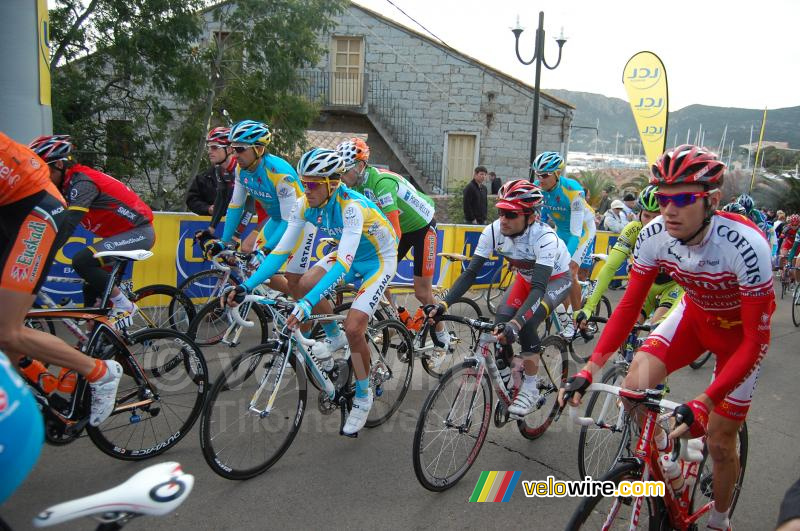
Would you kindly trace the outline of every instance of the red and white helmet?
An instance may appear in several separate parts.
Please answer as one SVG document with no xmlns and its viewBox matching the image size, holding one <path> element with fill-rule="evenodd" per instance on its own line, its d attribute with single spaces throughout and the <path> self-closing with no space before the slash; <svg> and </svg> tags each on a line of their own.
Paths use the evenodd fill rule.
<svg viewBox="0 0 800 531">
<path fill-rule="evenodd" d="M 710 186 L 720 185 L 723 177 L 726 166 L 718 159 L 717 155 L 703 148 L 685 143 L 664 153 L 651 168 L 650 184 L 661 185 L 688 183 L 697 183 Z"/>
<path fill-rule="evenodd" d="M 28 147 L 31 149 L 48 164 L 63 160 L 70 160 L 73 147 L 70 141 L 69 135 L 44 135 L 38 137 L 31 142 Z"/>
<path fill-rule="evenodd" d="M 793 215 L 788 216 L 787 220 L 786 220 L 789 225 L 795 227 L 800 226 L 800 215 L 796 214 L 791 214 Z"/>
<path fill-rule="evenodd" d="M 531 213 L 542 204 L 544 197 L 541 188 L 526 180 L 520 179 L 505 183 L 500 189 L 498 193 L 498 197 L 497 208 L 525 213 Z"/>
<path fill-rule="evenodd" d="M 228 137 L 230 132 L 230 127 L 215 127 L 209 131 L 206 139 L 206 143 L 212 145 L 223 147 L 230 145 L 230 141 Z"/>
</svg>

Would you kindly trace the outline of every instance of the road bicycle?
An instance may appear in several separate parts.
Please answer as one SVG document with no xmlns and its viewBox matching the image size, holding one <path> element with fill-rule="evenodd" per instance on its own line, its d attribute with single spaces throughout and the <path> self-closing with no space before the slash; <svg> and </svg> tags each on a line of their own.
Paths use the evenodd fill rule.
<svg viewBox="0 0 800 531">
<path fill-rule="evenodd" d="M 566 341 L 558 336 L 549 336 L 543 339 L 540 351 L 536 354 L 539 363 L 538 378 L 539 400 L 534 411 L 522 418 L 508 413 L 508 406 L 512 403 L 521 384 L 521 364 L 519 359 L 507 360 L 505 356 L 506 349 L 496 348 L 497 340 L 493 334 L 494 324 L 481 319 L 470 319 L 446 314 L 440 319 L 464 324 L 472 331 L 473 350 L 463 363 L 448 370 L 425 399 L 415 430 L 412 455 L 415 474 L 422 486 L 431 491 L 443 491 L 453 486 L 469 471 L 485 441 L 491 419 L 498 428 L 514 420 L 523 438 L 534 439 L 541 437 L 549 427 L 558 409 L 557 398 L 558 390 L 567 379 L 568 359 Z M 497 394 L 498 400 L 494 403 L 493 392 Z M 505 378 L 501 374 L 499 365 L 503 367 Z"/>
<path fill-rule="evenodd" d="M 186 335 L 169 328 L 145 328 L 130 333 L 125 318 L 115 314 L 111 308 L 81 308 L 31 309 L 26 316 L 27 325 L 47 330 L 51 328 L 60 333 L 64 329 L 74 335 L 82 352 L 89 356 L 100 359 L 114 359 L 122 365 L 123 374 L 117 393 L 115 408 L 107 420 L 95 427 L 89 425 L 91 393 L 88 381 L 64 367 L 58 376 L 46 374 L 59 382 L 56 389 L 45 389 L 42 374 L 36 381 L 26 378 L 44 415 L 46 441 L 55 445 L 67 444 L 82 436 L 84 431 L 100 450 L 113 457 L 125 460 L 140 460 L 161 454 L 179 442 L 189 431 L 200 414 L 208 386 L 208 371 L 202 352 Z M 108 251 L 96 255 L 134 260 L 150 251 Z M 101 300 L 107 301 L 113 282 L 121 273 L 121 262 L 113 267 L 111 280 Z"/>
<path fill-rule="evenodd" d="M 297 330 L 291 331 L 284 324 L 294 305 L 283 298 L 272 299 L 257 295 L 247 295 L 244 301 L 261 305 L 266 308 L 275 324 L 276 337 L 237 356 L 216 380 L 209 394 L 201 420 L 201 445 L 204 457 L 214 472 L 225 478 L 239 480 L 251 478 L 264 472 L 274 465 L 288 449 L 299 430 L 307 406 L 308 380 L 318 389 L 317 407 L 322 414 L 330 415 L 338 408 L 341 415 L 340 434 L 355 393 L 353 373 L 349 349 L 345 349 L 344 357 L 335 358 L 332 368 L 326 370 L 314 353 L 315 340 L 304 336 Z M 410 336 L 401 322 L 387 320 L 369 324 L 366 336 L 371 355 L 369 378 L 374 400 L 365 426 L 374 427 L 386 421 L 399 407 L 410 385 L 413 368 L 413 352 Z M 310 321 L 343 321 L 344 315 L 311 315 Z M 250 325 L 236 310 L 229 313 L 243 328 Z"/>
<path fill-rule="evenodd" d="M 143 516 L 164 516 L 173 512 L 189 497 L 194 485 L 194 476 L 184 472 L 178 462 L 164 462 L 145 468 L 115 487 L 87 496 L 65 502 L 49 507 L 37 515 L 32 522 L 35 527 L 41 528 L 67 523 L 79 518 L 90 517 L 98 522 L 97 531 L 115 531 L 121 529 L 133 519 Z M 0 518 L 0 529 L 11 529 L 5 524 Z"/>
<path fill-rule="evenodd" d="M 787 292 L 791 293 L 793 297 L 797 290 L 796 287 L 796 283 L 794 273 L 797 269 L 787 264 L 781 272 L 780 280 L 781 286 L 781 298 L 782 300 Z M 793 310 L 793 316 L 794 314 L 794 308 Z"/>
<path fill-rule="evenodd" d="M 630 438 L 634 449 L 631 457 L 621 457 L 615 467 L 600 479 L 618 485 L 623 481 L 662 481 L 666 490 L 663 497 L 649 495 L 605 497 L 601 494 L 583 499 L 567 525 L 567 529 L 681 529 L 695 529 L 701 526 L 700 521 L 713 506 L 713 477 L 711 462 L 705 443 L 705 437 L 688 441 L 674 440 L 671 459 L 680 466 L 683 486 L 676 491 L 664 472 L 661 455 L 653 441 L 657 428 L 671 431 L 667 421 L 679 404 L 663 398 L 664 389 L 640 390 L 629 390 L 601 383 L 591 385 L 586 391 L 608 393 L 626 402 L 630 410 L 627 419 L 632 433 L 639 433 L 638 438 Z M 748 446 L 746 426 L 744 422 L 738 434 L 737 449 L 739 460 L 739 472 L 734 488 L 729 514 L 733 514 L 744 478 Z M 570 407 L 570 416 L 581 426 L 597 424 L 596 420 L 586 417 L 579 417 L 576 408 Z M 690 450 L 698 448 L 693 442 L 701 443 L 702 453 Z"/>
</svg>

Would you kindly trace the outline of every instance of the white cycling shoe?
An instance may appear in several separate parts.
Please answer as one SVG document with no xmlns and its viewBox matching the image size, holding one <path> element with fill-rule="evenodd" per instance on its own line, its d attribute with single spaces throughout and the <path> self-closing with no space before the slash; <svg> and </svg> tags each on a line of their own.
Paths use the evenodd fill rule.
<svg viewBox="0 0 800 531">
<path fill-rule="evenodd" d="M 539 391 L 535 383 L 531 385 L 526 382 L 521 388 L 515 400 L 508 408 L 508 413 L 519 416 L 524 416 L 534 411 L 537 407 L 540 396 Z"/>
<path fill-rule="evenodd" d="M 354 397 L 352 408 L 348 416 L 345 424 L 342 430 L 343 434 L 350 436 L 355 434 L 361 430 L 365 425 L 368 416 L 373 403 L 373 391 L 369 388 L 368 396 L 364 398 Z"/>
<path fill-rule="evenodd" d="M 117 362 L 113 360 L 104 361 L 106 368 L 106 373 L 97 381 L 90 383 L 91 393 L 91 401 L 90 426 L 98 426 L 109 417 L 115 408 L 116 396 L 117 391 L 123 372 L 122 366 Z"/>
</svg>

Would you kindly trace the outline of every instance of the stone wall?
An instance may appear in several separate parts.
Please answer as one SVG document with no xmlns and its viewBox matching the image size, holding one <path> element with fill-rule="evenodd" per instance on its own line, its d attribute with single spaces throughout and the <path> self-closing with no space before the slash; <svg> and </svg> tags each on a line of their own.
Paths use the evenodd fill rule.
<svg viewBox="0 0 800 531">
<path fill-rule="evenodd" d="M 505 179 L 527 177 L 531 134 L 533 89 L 452 49 L 436 43 L 353 4 L 338 19 L 332 34 L 322 37 L 320 43 L 330 49 L 331 36 L 363 36 L 365 45 L 365 71 L 390 91 L 392 98 L 408 111 L 430 146 L 446 160 L 445 152 L 446 132 L 476 133 L 478 137 L 478 162 Z M 539 151 L 550 150 L 564 151 L 574 110 L 559 100 L 542 93 L 540 100 L 540 122 L 537 145 Z M 471 175 L 450 176 L 442 188 L 453 189 L 453 183 L 470 179 Z M 332 57 L 326 56 L 317 67 L 329 71 Z"/>
</svg>

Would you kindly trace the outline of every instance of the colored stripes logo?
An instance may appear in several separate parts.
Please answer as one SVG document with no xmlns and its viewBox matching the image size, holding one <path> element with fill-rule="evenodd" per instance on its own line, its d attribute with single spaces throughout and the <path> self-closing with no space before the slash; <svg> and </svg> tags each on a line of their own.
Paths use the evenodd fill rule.
<svg viewBox="0 0 800 531">
<path fill-rule="evenodd" d="M 509 501 L 520 478 L 521 472 L 517 471 L 483 471 L 468 502 L 507 502 Z"/>
</svg>

